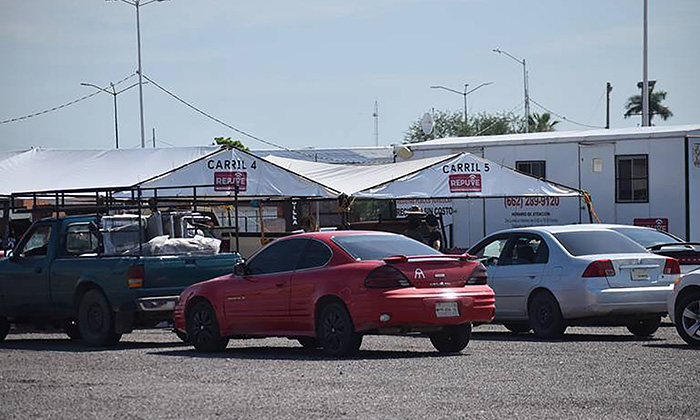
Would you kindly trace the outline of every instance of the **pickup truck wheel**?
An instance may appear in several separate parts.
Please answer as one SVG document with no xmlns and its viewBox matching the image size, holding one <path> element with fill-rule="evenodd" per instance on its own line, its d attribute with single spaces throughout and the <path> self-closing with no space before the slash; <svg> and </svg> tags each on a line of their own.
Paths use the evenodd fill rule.
<svg viewBox="0 0 700 420">
<path fill-rule="evenodd" d="M 446 326 L 439 332 L 430 335 L 430 340 L 434 347 L 441 353 L 459 353 L 467 346 L 470 340 L 472 328 L 471 322 L 466 324 Z"/>
<path fill-rule="evenodd" d="M 187 331 L 187 335 L 194 346 L 196 350 L 207 352 L 219 352 L 224 350 L 227 346 L 229 339 L 221 336 L 215 311 L 208 302 L 198 302 L 191 309 L 187 311 L 187 321 L 186 325 Z"/>
<path fill-rule="evenodd" d="M 100 347 L 108 346 L 116 344 L 121 339 L 121 335 L 114 332 L 114 315 L 104 295 L 99 290 L 90 290 L 85 293 L 80 302 L 78 313 L 78 327 L 85 343 L 91 346 Z"/>
<path fill-rule="evenodd" d="M 63 329 L 70 339 L 74 341 L 82 340 L 82 335 L 80 331 L 79 327 L 76 321 L 70 320 L 65 323 Z"/>
<path fill-rule="evenodd" d="M 8 333 L 10 328 L 10 324 L 7 318 L 0 316 L 0 342 L 4 341 Z"/>
<path fill-rule="evenodd" d="M 656 317 L 637 319 L 632 321 L 627 324 L 627 329 L 633 334 L 638 337 L 648 337 L 654 334 L 658 329 L 661 323 L 661 316 L 654 316 Z"/>
</svg>

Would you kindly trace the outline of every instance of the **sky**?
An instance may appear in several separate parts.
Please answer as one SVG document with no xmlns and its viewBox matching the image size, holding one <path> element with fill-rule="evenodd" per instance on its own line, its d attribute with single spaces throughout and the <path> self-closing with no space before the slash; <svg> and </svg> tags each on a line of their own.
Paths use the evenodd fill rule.
<svg viewBox="0 0 700 420">
<path fill-rule="evenodd" d="M 140 7 L 143 74 L 155 82 L 143 86 L 146 141 L 151 147 L 154 129 L 157 147 L 208 145 L 218 136 L 237 138 L 254 150 L 273 147 L 235 131 L 230 126 L 286 149 L 375 146 L 374 103 L 379 102 L 379 145 L 401 143 L 411 123 L 431 109 L 463 111 L 463 96 L 429 86 L 442 85 L 460 91 L 467 82 L 471 88 L 492 81 L 468 96 L 468 113 L 523 112 L 523 65 L 491 50 L 499 48 L 527 62 L 531 99 L 557 114 L 561 132 L 605 126 L 605 84 L 611 81 L 611 127 L 637 127 L 640 117 L 623 118 L 626 99 L 639 92 L 636 83 L 642 79 L 642 42 L 643 0 L 352 0 L 169 0 Z M 67 149 L 107 149 L 115 147 L 113 96 L 104 92 L 54 111 L 44 112 L 96 92 L 82 82 L 106 87 L 131 75 L 116 88 L 127 88 L 137 81 L 136 8 L 121 1 L 88 0 L 1 0 L 0 9 L 0 151 L 24 150 L 32 146 Z M 667 121 L 654 121 L 658 125 L 700 124 L 700 0 L 649 0 L 649 78 L 657 81 L 657 88 L 669 92 L 665 102 L 675 115 Z M 136 86 L 117 95 L 119 138 L 121 148 L 140 148 L 139 98 Z M 207 118 L 166 93 L 163 89 L 225 124 Z M 544 112 L 533 103 L 531 111 Z M 9 121 L 36 113 L 41 115 Z"/>
</svg>

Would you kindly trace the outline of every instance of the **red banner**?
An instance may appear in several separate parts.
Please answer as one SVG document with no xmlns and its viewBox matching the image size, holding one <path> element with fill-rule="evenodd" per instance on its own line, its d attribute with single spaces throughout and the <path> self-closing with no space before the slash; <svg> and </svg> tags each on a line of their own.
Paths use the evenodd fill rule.
<svg viewBox="0 0 700 420">
<path fill-rule="evenodd" d="M 247 172 L 238 171 L 234 172 L 214 172 L 214 187 L 215 191 L 233 191 L 237 185 L 240 191 L 246 191 L 247 185 Z"/>
<path fill-rule="evenodd" d="M 481 174 L 455 174 L 449 176 L 449 184 L 450 192 L 482 192 L 481 179 Z"/>
</svg>

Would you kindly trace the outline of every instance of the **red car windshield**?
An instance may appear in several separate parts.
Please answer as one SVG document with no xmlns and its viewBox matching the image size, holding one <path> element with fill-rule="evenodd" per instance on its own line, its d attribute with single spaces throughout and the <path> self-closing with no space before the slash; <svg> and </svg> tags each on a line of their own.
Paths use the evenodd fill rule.
<svg viewBox="0 0 700 420">
<path fill-rule="evenodd" d="M 407 256 L 442 255 L 440 252 L 422 243 L 401 235 L 390 235 L 386 234 L 378 235 L 369 234 L 365 235 L 353 235 L 332 237 L 332 240 L 357 260 L 381 260 L 388 257 L 399 255 Z"/>
</svg>

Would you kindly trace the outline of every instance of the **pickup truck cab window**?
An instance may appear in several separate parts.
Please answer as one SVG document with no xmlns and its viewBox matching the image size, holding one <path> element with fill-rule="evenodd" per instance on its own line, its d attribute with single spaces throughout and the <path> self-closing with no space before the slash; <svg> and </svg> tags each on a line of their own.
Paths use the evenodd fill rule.
<svg viewBox="0 0 700 420">
<path fill-rule="evenodd" d="M 36 226 L 26 237 L 27 239 L 21 243 L 15 251 L 15 255 L 22 257 L 44 256 L 47 255 L 49 241 L 50 241 L 52 229 L 51 225 L 45 224 Z"/>
<path fill-rule="evenodd" d="M 75 223 L 67 226 L 65 237 L 65 250 L 64 254 L 69 256 L 86 254 L 91 253 L 97 253 L 99 249 L 99 239 L 95 230 L 96 229 L 90 229 L 90 223 Z"/>
</svg>

